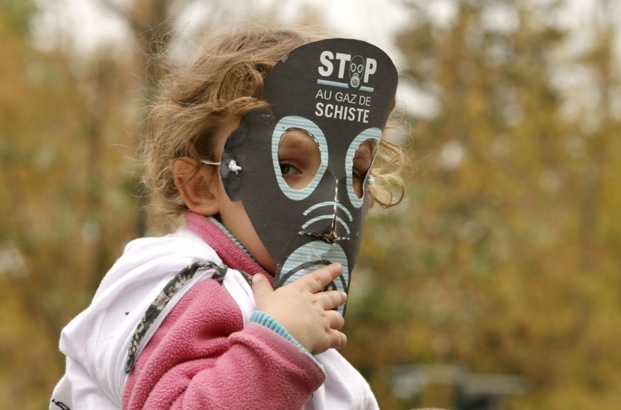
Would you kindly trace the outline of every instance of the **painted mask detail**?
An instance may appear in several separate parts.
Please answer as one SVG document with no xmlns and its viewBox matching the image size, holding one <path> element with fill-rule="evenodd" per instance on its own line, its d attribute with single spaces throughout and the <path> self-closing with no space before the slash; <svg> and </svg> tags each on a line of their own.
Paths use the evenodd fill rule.
<svg viewBox="0 0 621 410">
<path fill-rule="evenodd" d="M 242 201 L 255 230 L 277 265 L 276 286 L 280 286 L 331 262 L 340 262 L 344 268 L 343 275 L 327 287 L 348 292 L 352 270 L 355 264 L 360 245 L 362 227 L 368 204 L 366 189 L 368 175 L 366 171 L 371 165 L 385 125 L 394 102 L 397 84 L 397 72 L 390 58 L 380 49 L 363 41 L 344 39 L 329 39 L 308 44 L 291 51 L 266 76 L 263 97 L 272 107 L 273 111 L 255 110 L 245 115 L 226 141 L 222 160 L 221 175 L 228 196 L 234 201 Z M 291 186 L 283 176 L 290 171 L 283 157 L 298 146 L 309 152 L 304 156 L 314 175 Z M 232 160 L 242 168 L 240 172 L 231 172 L 228 166 Z M 341 306 L 338 311 L 345 312 L 345 306 Z"/>
<path fill-rule="evenodd" d="M 349 64 L 350 86 L 355 89 L 359 88 L 361 84 L 364 73 L 365 61 L 363 57 L 359 56 L 353 56 Z"/>
</svg>

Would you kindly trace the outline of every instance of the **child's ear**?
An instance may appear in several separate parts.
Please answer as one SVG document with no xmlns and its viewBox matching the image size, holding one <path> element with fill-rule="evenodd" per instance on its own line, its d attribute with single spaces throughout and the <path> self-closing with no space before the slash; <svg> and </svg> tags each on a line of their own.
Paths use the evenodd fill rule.
<svg viewBox="0 0 621 410">
<path fill-rule="evenodd" d="M 173 173 L 174 177 L 174 182 L 184 202 L 190 210 L 201 215 L 210 216 L 216 215 L 219 211 L 219 205 L 215 193 L 217 190 L 217 175 L 214 167 L 204 167 L 191 158 L 185 157 L 175 161 Z"/>
</svg>

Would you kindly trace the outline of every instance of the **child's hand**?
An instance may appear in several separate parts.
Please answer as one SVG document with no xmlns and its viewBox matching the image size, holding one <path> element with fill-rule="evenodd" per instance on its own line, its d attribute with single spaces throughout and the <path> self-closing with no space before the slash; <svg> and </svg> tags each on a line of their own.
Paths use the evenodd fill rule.
<svg viewBox="0 0 621 410">
<path fill-rule="evenodd" d="M 330 348 L 340 348 L 345 346 L 347 342 L 347 336 L 340 331 L 344 324 L 344 319 L 342 315 L 333 309 L 347 301 L 347 295 L 341 291 L 329 291 L 321 292 L 330 282 L 342 274 L 343 269 L 340 264 L 332 264 L 305 275 L 294 282 L 273 290 L 269 282 L 260 274 L 254 274 L 252 286 L 257 309 L 268 314 L 281 324 L 300 344 L 313 354 L 317 354 L 325 351 Z"/>
</svg>

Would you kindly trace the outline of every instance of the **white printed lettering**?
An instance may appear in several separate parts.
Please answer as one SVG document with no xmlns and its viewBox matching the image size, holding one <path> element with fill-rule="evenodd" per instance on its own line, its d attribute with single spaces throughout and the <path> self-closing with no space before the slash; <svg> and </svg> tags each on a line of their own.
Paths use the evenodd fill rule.
<svg viewBox="0 0 621 410">
<path fill-rule="evenodd" d="M 338 60 L 338 70 L 336 75 L 339 80 L 343 80 L 346 76 L 346 71 L 353 75 L 356 75 L 362 78 L 362 71 L 364 74 L 362 81 L 364 83 L 368 83 L 370 76 L 376 73 L 377 69 L 377 60 L 370 58 L 365 59 L 360 56 L 353 57 L 349 54 L 341 53 L 334 53 L 326 50 L 320 53 L 320 63 L 318 70 L 319 74 L 324 77 L 328 77 L 334 75 L 335 67 L 334 59 Z M 354 86 L 358 89 L 359 82 Z"/>
<path fill-rule="evenodd" d="M 367 83 L 369 79 L 370 75 L 375 73 L 377 69 L 377 62 L 376 60 L 371 58 L 367 58 L 366 61 L 366 67 L 364 77 L 364 83 Z"/>
<path fill-rule="evenodd" d="M 333 53 L 329 51 L 323 51 L 320 56 L 320 61 L 323 65 L 324 66 L 320 66 L 318 70 L 320 75 L 326 77 L 331 75 L 333 71 L 334 66 L 333 68 L 332 60 L 334 57 Z"/>
<path fill-rule="evenodd" d="M 315 114 L 319 117 L 331 118 L 339 120 L 353 121 L 357 122 L 368 123 L 369 110 L 367 109 L 352 107 L 336 104 L 325 104 L 317 101 Z"/>
<path fill-rule="evenodd" d="M 356 102 L 357 95 L 355 94 L 349 93 L 337 92 L 335 95 L 335 100 L 339 102 L 343 102 L 353 104 L 357 103 Z"/>
<path fill-rule="evenodd" d="M 351 57 L 349 54 L 339 53 L 336 54 L 336 59 L 340 60 L 339 61 L 339 65 L 338 78 L 340 79 L 344 78 L 346 66 L 346 63 L 350 61 Z"/>
</svg>

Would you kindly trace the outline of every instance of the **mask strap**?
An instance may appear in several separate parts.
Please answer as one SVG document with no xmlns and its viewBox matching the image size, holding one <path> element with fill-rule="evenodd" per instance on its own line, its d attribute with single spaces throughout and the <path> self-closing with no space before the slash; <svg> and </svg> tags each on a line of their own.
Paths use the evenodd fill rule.
<svg viewBox="0 0 621 410">
<path fill-rule="evenodd" d="M 237 175 L 241 170 L 242 172 L 242 168 L 238 165 L 237 164 L 235 160 L 231 160 L 228 165 L 229 170 Z M 223 163 L 219 162 L 213 162 L 206 160 L 199 161 L 203 164 L 208 165 L 220 166 Z"/>
</svg>

